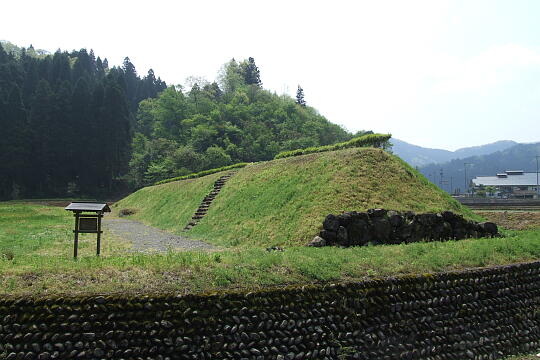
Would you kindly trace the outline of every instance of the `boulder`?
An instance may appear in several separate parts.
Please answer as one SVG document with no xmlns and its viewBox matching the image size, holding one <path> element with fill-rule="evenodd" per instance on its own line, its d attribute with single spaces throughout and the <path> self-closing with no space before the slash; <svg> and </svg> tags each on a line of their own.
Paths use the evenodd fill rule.
<svg viewBox="0 0 540 360">
<path fill-rule="evenodd" d="M 348 240 L 349 244 L 354 246 L 357 245 L 365 245 L 371 240 L 370 237 L 369 225 L 367 221 L 359 219 L 357 220 L 353 220 L 347 227 Z"/>
<path fill-rule="evenodd" d="M 345 227 L 350 224 L 352 220 L 352 216 L 351 213 L 344 213 L 337 216 L 337 217 L 340 226 L 344 226 Z"/>
<path fill-rule="evenodd" d="M 348 235 L 347 230 L 345 227 L 341 226 L 338 229 L 337 233 L 337 237 L 336 240 L 339 245 L 343 245 L 345 246 L 349 245 L 348 242 Z"/>
<path fill-rule="evenodd" d="M 373 232 L 373 240 L 378 241 L 384 243 L 388 242 L 390 235 L 392 231 L 392 227 L 390 223 L 386 218 L 382 217 L 377 217 L 372 220 Z"/>
<path fill-rule="evenodd" d="M 322 247 L 326 246 L 326 240 L 323 238 L 319 236 L 315 236 L 313 240 L 308 244 L 308 246 L 315 247 Z"/>
<path fill-rule="evenodd" d="M 368 209 L 367 212 L 370 218 L 374 218 L 383 217 L 387 214 L 387 210 L 383 209 Z"/>
<path fill-rule="evenodd" d="M 396 212 L 389 212 L 388 215 L 388 219 L 391 225 L 396 228 L 401 226 L 404 222 L 404 220 L 403 216 Z"/>
<path fill-rule="evenodd" d="M 333 214 L 329 214 L 325 219 L 323 223 L 323 227 L 325 230 L 337 232 L 338 229 L 340 225 L 339 222 L 338 218 L 334 215 Z"/>
<path fill-rule="evenodd" d="M 333 231 L 323 230 L 322 230 L 319 235 L 319 236 L 323 238 L 328 242 L 326 243 L 331 243 L 335 242 L 337 237 L 337 233 Z"/>
<path fill-rule="evenodd" d="M 479 224 L 480 227 L 483 231 L 485 235 L 490 235 L 488 236 L 494 237 L 498 235 L 498 228 L 496 224 L 492 222 L 484 222 Z"/>
</svg>

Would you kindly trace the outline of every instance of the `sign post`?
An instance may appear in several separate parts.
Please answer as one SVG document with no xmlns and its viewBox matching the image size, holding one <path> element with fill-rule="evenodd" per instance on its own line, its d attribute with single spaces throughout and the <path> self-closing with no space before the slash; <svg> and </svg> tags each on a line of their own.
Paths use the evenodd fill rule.
<svg viewBox="0 0 540 360">
<path fill-rule="evenodd" d="M 64 209 L 74 213 L 75 220 L 74 237 L 74 258 L 76 259 L 78 255 L 78 242 L 80 233 L 96 233 L 97 237 L 96 255 L 100 257 L 101 237 L 102 232 L 101 227 L 101 220 L 103 217 L 104 212 L 109 212 L 111 211 L 107 204 L 103 203 L 83 202 L 74 202 Z"/>
</svg>

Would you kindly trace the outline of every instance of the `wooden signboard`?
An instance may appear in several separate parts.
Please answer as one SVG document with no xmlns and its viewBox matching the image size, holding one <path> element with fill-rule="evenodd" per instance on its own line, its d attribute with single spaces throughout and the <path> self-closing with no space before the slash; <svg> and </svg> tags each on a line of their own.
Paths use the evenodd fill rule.
<svg viewBox="0 0 540 360">
<path fill-rule="evenodd" d="M 99 256 L 100 252 L 101 235 L 103 232 L 101 229 L 101 222 L 104 212 L 110 212 L 110 209 L 106 203 L 82 202 L 73 202 L 64 209 L 74 213 L 75 220 L 74 239 L 74 257 L 76 260 L 78 253 L 78 249 L 79 233 L 97 233 L 97 244 L 96 255 Z"/>
<path fill-rule="evenodd" d="M 98 230 L 98 220 L 97 216 L 95 217 L 80 217 L 79 220 L 79 226 L 78 228 L 79 232 L 97 232 Z"/>
</svg>

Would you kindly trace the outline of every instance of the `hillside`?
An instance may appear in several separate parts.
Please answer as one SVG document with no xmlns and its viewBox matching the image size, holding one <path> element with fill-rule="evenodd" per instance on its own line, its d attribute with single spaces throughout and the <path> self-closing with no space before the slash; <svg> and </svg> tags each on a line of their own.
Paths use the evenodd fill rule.
<svg viewBox="0 0 540 360">
<path fill-rule="evenodd" d="M 488 144 L 477 146 L 462 148 L 454 151 L 450 151 L 442 149 L 432 149 L 414 145 L 398 139 L 393 139 L 393 152 L 407 162 L 412 166 L 426 166 L 433 163 L 444 163 L 456 159 L 474 156 L 484 155 L 507 149 L 517 144 L 516 142 L 508 140 L 503 140 Z"/>
<path fill-rule="evenodd" d="M 233 59 L 224 65 L 217 80 L 211 83 L 203 79 L 195 79 L 189 89 L 170 87 L 153 99 L 146 99 L 140 103 L 138 112 L 128 179 L 135 188 L 151 185 L 160 180 L 242 162 L 270 161 L 278 152 L 333 144 L 351 139 L 353 135 L 324 117 L 313 106 L 308 106 L 301 96 L 297 100 L 285 95 L 279 95 L 263 87 L 261 73 L 252 57 L 239 62 Z"/>
<path fill-rule="evenodd" d="M 540 154 L 540 142 L 533 144 L 519 144 L 505 150 L 485 155 L 468 157 L 454 160 L 440 164 L 432 164 L 419 169 L 429 179 L 438 184 L 440 179 L 440 169 L 443 169 L 444 179 L 449 180 L 452 176 L 452 181 L 453 189 L 465 189 L 465 176 L 464 163 L 468 163 L 467 168 L 467 177 L 468 181 L 477 176 L 488 176 L 508 170 L 523 170 L 527 172 L 536 172 L 536 163 L 535 156 Z M 449 185 L 445 185 L 444 190 L 450 191 Z"/>
<path fill-rule="evenodd" d="M 195 238 L 202 238 L 216 245 L 233 246 L 258 245 L 262 246 L 281 245 L 303 245 L 318 233 L 326 214 L 380 207 L 399 210 L 432 211 L 450 210 L 474 216 L 398 158 L 382 150 L 369 148 L 352 149 L 307 155 L 265 162 L 256 163 L 239 170 L 229 181 L 214 201 L 207 214 L 197 226 L 184 235 Z M 144 188 L 115 204 L 114 209 L 130 208 L 138 211 L 133 217 L 151 225 L 179 233 L 197 208 L 199 203 L 217 178 L 223 174 L 218 173 L 205 177 Z"/>
</svg>

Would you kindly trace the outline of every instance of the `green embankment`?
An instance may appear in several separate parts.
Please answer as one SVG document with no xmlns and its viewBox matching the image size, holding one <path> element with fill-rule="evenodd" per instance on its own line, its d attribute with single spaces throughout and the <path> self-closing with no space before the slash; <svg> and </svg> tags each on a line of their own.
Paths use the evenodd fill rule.
<svg viewBox="0 0 540 360">
<path fill-rule="evenodd" d="M 136 213 L 129 218 L 136 219 L 159 228 L 177 232 L 181 230 L 190 220 L 201 201 L 211 190 L 215 181 L 224 174 L 220 173 L 216 173 L 204 177 L 173 182 L 165 184 L 152 186 L 143 188 L 118 202 L 113 205 L 113 212 L 117 213 L 120 209 L 132 209 Z"/>
<path fill-rule="evenodd" d="M 450 210 L 474 219 L 472 214 L 400 159 L 382 150 L 370 148 L 356 148 L 337 151 L 312 154 L 253 164 L 239 170 L 225 185 L 200 223 L 186 234 L 191 237 L 203 239 L 214 244 L 224 246 L 241 246 L 304 245 L 320 230 L 324 218 L 327 214 L 381 207 L 389 209 L 423 212 Z M 217 173 L 210 176 L 144 188 L 115 204 L 116 209 L 131 208 L 138 212 L 132 217 L 151 225 L 177 233 L 186 225 L 202 199 L 210 190 L 214 181 L 225 173 Z"/>
</svg>

